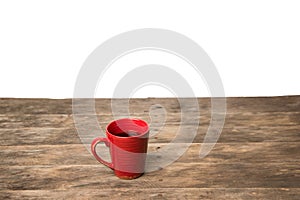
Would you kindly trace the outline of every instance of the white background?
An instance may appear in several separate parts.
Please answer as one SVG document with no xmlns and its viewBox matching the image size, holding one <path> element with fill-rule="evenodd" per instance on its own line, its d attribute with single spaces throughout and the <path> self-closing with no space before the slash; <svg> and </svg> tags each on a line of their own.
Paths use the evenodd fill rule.
<svg viewBox="0 0 300 200">
<path fill-rule="evenodd" d="M 199 44 L 208 54 L 216 65 L 224 85 L 226 96 L 259 96 L 300 95 L 300 87 L 299 71 L 300 63 L 300 1 L 283 0 L 279 1 L 267 1 L 259 0 L 243 1 L 239 0 L 201 1 L 197 0 L 193 1 L 156 0 L 146 1 L 137 0 L 119 1 L 55 1 L 16 1 L 0 1 L 0 97 L 24 97 L 71 98 L 73 94 L 75 81 L 82 64 L 90 53 L 100 44 L 111 37 L 126 31 L 141 28 L 160 28 L 172 30 L 185 35 Z M 101 83 L 102 89 L 95 91 L 96 97 L 110 97 L 115 85 L 126 69 L 139 64 L 158 63 L 165 63 L 174 69 L 185 66 L 175 59 L 158 53 L 141 52 L 141 54 L 126 58 L 113 66 L 111 72 L 107 72 Z M 189 80 L 197 96 L 210 96 L 201 78 L 194 77 L 193 72 L 186 71 L 185 78 Z M 156 86 L 148 86 L 136 92 L 135 97 L 173 96 L 170 92 Z"/>
</svg>

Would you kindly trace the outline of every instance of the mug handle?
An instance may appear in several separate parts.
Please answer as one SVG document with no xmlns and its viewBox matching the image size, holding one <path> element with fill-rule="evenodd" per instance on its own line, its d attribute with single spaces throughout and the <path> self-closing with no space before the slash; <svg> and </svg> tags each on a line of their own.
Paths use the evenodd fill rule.
<svg viewBox="0 0 300 200">
<path fill-rule="evenodd" d="M 100 155 L 99 157 L 96 151 L 96 147 L 98 143 L 103 142 L 104 142 L 107 147 L 110 147 L 110 143 L 108 139 L 106 138 L 102 138 L 98 137 L 100 138 L 96 138 L 92 141 L 91 146 L 91 150 L 95 158 L 101 163 L 112 169 L 113 169 L 113 164 L 103 160 L 104 159 L 100 158 Z"/>
</svg>

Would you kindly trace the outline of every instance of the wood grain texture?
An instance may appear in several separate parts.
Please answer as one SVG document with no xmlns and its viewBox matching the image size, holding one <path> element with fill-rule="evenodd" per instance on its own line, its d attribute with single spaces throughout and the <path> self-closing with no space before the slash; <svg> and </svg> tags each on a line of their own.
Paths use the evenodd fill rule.
<svg viewBox="0 0 300 200">
<path fill-rule="evenodd" d="M 28 190 L 51 189 L 81 189 L 126 188 L 178 188 L 182 187 L 187 188 L 299 188 L 299 175 L 300 171 L 299 164 L 290 162 L 283 165 L 276 163 L 231 163 L 225 164 L 203 163 L 175 163 L 159 171 L 152 172 L 132 181 L 121 180 L 115 176 L 112 171 L 106 167 L 97 165 L 61 165 L 51 166 L 47 165 L 17 166 L 0 166 L 1 174 L 0 188 L 10 190 Z"/>
<path fill-rule="evenodd" d="M 0 98 L 0 114 L 10 115 L 14 114 L 18 115 L 23 114 L 72 114 L 72 99 L 28 99 Z M 259 97 L 237 98 L 226 98 L 227 108 L 227 113 L 246 112 L 292 112 L 296 111 L 299 112 L 300 108 L 300 103 L 299 96 L 282 96 L 280 97 Z M 148 112 L 150 107 L 153 105 L 159 105 L 163 107 L 168 111 L 173 112 L 180 112 L 180 106 L 178 100 L 174 98 L 148 98 L 144 99 L 130 99 L 129 101 L 131 113 L 141 113 Z M 95 106 L 97 114 L 106 113 L 111 113 L 111 99 L 95 99 Z M 211 102 L 211 98 L 198 98 L 200 111 L 210 111 Z M 119 101 L 114 101 L 120 110 L 127 109 L 126 103 L 128 99 L 124 99 Z M 91 100 L 87 99 L 82 99 L 82 106 L 86 102 Z M 84 114 L 89 113 L 87 110 Z"/>
<path fill-rule="evenodd" d="M 242 113 L 231 113 L 226 115 L 225 122 L 222 133 L 218 142 L 261 142 L 265 141 L 292 142 L 300 140 L 300 133 L 299 129 L 300 119 L 300 112 L 295 111 L 293 112 L 268 112 L 254 113 L 250 112 Z M 6 145 L 27 144 L 76 144 L 80 143 L 74 123 L 73 115 L 57 115 L 59 114 L 48 115 L 44 114 L 34 115 L 24 114 L 26 115 L 11 115 L 13 116 L 0 115 L 0 135 L 3 140 L 0 143 L 0 145 Z M 155 143 L 170 142 L 176 135 L 180 125 L 180 115 L 171 113 L 167 115 L 166 122 L 162 128 L 158 127 L 153 123 L 150 125 L 151 131 L 159 131 L 159 133 L 149 141 Z M 181 126 L 187 131 L 198 131 L 194 141 L 198 143 L 202 142 L 209 126 L 210 119 L 210 115 L 199 115 L 200 124 L 187 123 Z M 96 115 L 79 116 L 79 120 L 84 124 L 83 131 L 92 132 L 96 129 L 91 122 L 92 117 L 98 119 L 100 127 L 104 130 L 107 123 L 114 119 L 110 114 L 104 114 L 102 115 Z M 151 121 L 147 114 L 133 115 L 147 121 Z M 155 120 L 165 120 L 158 116 Z M 97 135 L 91 135 L 92 139 Z"/>
<path fill-rule="evenodd" d="M 242 188 L 244 189 L 236 188 L 176 188 L 176 191 L 172 188 L 156 189 L 158 188 L 142 188 L 144 189 L 137 188 L 133 189 L 119 188 L 115 189 L 103 189 L 99 190 L 91 189 L 80 190 L 76 189 L 66 190 L 5 190 L 0 193 L 0 199 L 49 199 L 47 198 L 55 199 L 128 199 L 153 200 L 160 199 L 164 200 L 173 199 L 189 200 L 210 199 L 216 199 L 221 200 L 234 199 L 238 200 L 243 199 L 251 199 L 262 200 L 269 199 L 284 200 L 288 199 L 293 200 L 298 200 L 299 198 L 300 189 L 296 188 Z"/>
<path fill-rule="evenodd" d="M 72 99 L 0 99 L 0 199 L 88 199 L 92 198 L 111 199 L 248 199 L 300 199 L 300 96 L 286 96 L 284 97 L 232 98 L 227 98 L 227 111 L 225 125 L 218 142 L 208 156 L 203 159 L 199 159 L 199 151 L 211 119 L 210 109 L 211 103 L 209 98 L 202 98 L 198 99 L 200 110 L 198 117 L 200 125 L 194 123 L 193 118 L 187 123 L 183 125 L 186 132 L 197 131 L 195 139 L 184 155 L 171 165 L 131 181 L 121 180 L 114 176 L 112 171 L 96 161 L 81 142 L 77 133 L 79 127 L 75 127 L 73 118 L 75 114 L 85 125 L 84 130 L 93 131 L 94 126 L 90 122 L 92 118 L 96 118 L 102 128 L 113 119 L 111 112 L 111 99 L 96 99 L 95 104 L 96 113 L 86 109 L 84 105 L 91 99 L 83 99 L 78 103 L 79 113 L 72 113 Z M 180 124 L 180 109 L 179 100 L 170 98 L 160 99 L 149 98 L 145 99 L 130 99 L 129 104 L 130 115 L 150 121 L 155 120 L 159 121 L 164 120 L 164 116 L 157 114 L 162 110 L 166 111 L 166 123 L 162 129 L 153 122 L 150 127 L 152 132 L 160 131 L 149 140 L 149 152 L 160 151 L 174 138 Z M 121 113 L 127 110 L 127 99 L 122 99 L 116 102 L 117 110 Z M 198 111 L 186 105 L 182 105 L 188 108 L 186 118 Z M 174 151 L 182 144 L 180 140 L 175 144 L 171 145 Z M 104 154 L 108 155 L 107 149 L 100 145 L 99 150 Z"/>
<path fill-rule="evenodd" d="M 0 129 L 0 136 L 2 140 L 0 140 L 0 146 L 17 145 L 46 145 L 69 144 L 80 144 L 83 142 L 79 139 L 77 131 L 74 127 L 56 128 L 50 128 L 36 127 L 34 128 L 24 128 L 8 129 L 4 128 Z M 266 126 L 262 127 L 256 126 L 249 127 L 245 126 L 223 128 L 222 133 L 218 141 L 221 143 L 244 142 L 300 142 L 300 133 L 298 125 L 288 125 L 279 127 L 277 126 Z M 174 123 L 173 125 L 167 125 L 156 135 L 150 138 L 149 143 L 168 143 L 175 137 L 179 127 Z M 207 127 L 200 125 L 197 131 L 197 135 L 194 139 L 193 143 L 202 143 L 205 135 L 207 131 Z M 194 126 L 185 127 L 188 130 L 195 131 Z M 102 128 L 106 127 L 104 124 Z"/>
<path fill-rule="evenodd" d="M 285 188 L 242 188 L 244 189 L 236 188 L 232 189 L 228 188 L 176 188 L 176 191 L 172 188 L 164 188 L 163 190 L 155 188 L 140 189 L 140 188 L 131 189 L 121 188 L 116 189 L 107 189 L 95 190 L 93 189 L 79 190 L 7 190 L 3 191 L 0 195 L 1 199 L 49 199 L 47 198 L 56 199 L 138 199 L 142 200 L 171 199 L 195 200 L 202 199 L 216 199 L 220 200 L 235 199 L 255 199 L 259 200 L 266 199 L 276 199 L 283 200 L 287 199 L 294 200 L 298 200 L 299 198 L 300 189 L 292 188 L 287 189 Z"/>
<path fill-rule="evenodd" d="M 176 162 L 188 163 L 192 162 L 197 163 L 217 163 L 221 164 L 234 163 L 258 163 L 271 162 L 280 165 L 284 163 L 300 163 L 300 142 L 288 142 L 290 143 L 282 142 L 278 143 L 270 142 L 265 142 L 263 143 L 217 143 L 214 148 L 210 153 L 210 154 L 203 159 L 198 159 L 199 151 L 201 147 L 201 143 L 193 143 L 182 157 L 179 158 Z M 84 165 L 96 165 L 98 164 L 94 158 L 83 145 L 79 144 L 73 145 L 43 145 L 35 146 L 37 145 L 19 146 L 0 146 L 0 157 L 4 158 L 0 164 L 0 166 L 10 166 L 15 165 L 19 166 L 42 165 L 79 165 L 84 163 Z M 154 152 L 161 151 L 164 147 L 168 145 L 168 147 L 175 150 L 183 144 L 178 143 L 176 144 L 158 143 L 149 144 L 148 152 Z M 103 145 L 99 145 L 98 151 L 103 155 L 102 151 L 108 154 L 108 149 Z"/>
</svg>

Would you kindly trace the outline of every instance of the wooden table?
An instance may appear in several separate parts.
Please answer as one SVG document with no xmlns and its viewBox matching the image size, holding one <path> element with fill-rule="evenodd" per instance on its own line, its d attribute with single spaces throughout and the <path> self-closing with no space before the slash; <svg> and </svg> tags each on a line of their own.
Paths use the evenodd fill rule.
<svg viewBox="0 0 300 200">
<path fill-rule="evenodd" d="M 197 135 L 187 152 L 174 163 L 160 170 L 146 174 L 135 180 L 122 180 L 115 177 L 110 169 L 98 163 L 82 144 L 77 134 L 73 120 L 71 99 L 0 99 L 0 155 L 1 159 L 0 184 L 0 199 L 13 198 L 24 199 L 31 198 L 35 199 L 48 198 L 58 199 L 73 198 L 84 199 L 91 198 L 124 199 L 200 199 L 300 199 L 300 96 L 288 96 L 284 97 L 246 98 L 227 98 L 227 112 L 225 126 L 219 139 L 213 150 L 203 159 L 199 159 L 199 151 L 210 120 L 210 98 L 198 98 L 200 109 L 200 124 Z M 149 140 L 149 151 L 156 151 L 168 143 L 174 137 L 173 133 L 180 123 L 180 109 L 177 99 L 165 99 L 150 98 L 146 99 L 130 99 L 130 115 L 149 121 L 149 106 L 159 104 L 164 107 L 167 112 L 167 119 L 166 124 L 159 134 Z M 110 104 L 110 99 L 97 99 L 95 104 L 99 123 L 103 128 L 112 118 Z M 192 124 L 187 124 L 192 130 L 196 127 Z"/>
</svg>

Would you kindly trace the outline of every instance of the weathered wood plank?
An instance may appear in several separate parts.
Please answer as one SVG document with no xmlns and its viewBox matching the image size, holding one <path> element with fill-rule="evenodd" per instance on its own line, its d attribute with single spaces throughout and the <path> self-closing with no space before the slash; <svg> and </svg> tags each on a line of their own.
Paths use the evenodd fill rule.
<svg viewBox="0 0 300 200">
<path fill-rule="evenodd" d="M 253 127 L 262 126 L 273 126 L 280 127 L 285 126 L 300 125 L 300 112 L 295 112 L 291 113 L 287 112 L 265 113 L 256 113 L 248 112 L 246 113 L 227 113 L 225 120 L 225 128 L 232 127 L 248 126 L 249 128 Z M 70 127 L 74 127 L 74 119 L 72 115 L 46 115 L 15 115 L 14 116 L 0 115 L 0 128 L 10 128 L 14 129 L 19 128 L 31 128 L 35 127 L 52 128 Z M 110 121 L 114 120 L 114 117 L 110 115 L 99 115 L 95 116 L 91 115 L 84 115 L 82 116 L 77 116 L 78 120 L 87 127 L 93 127 L 94 125 L 92 119 L 96 118 L 101 126 L 106 126 Z M 156 122 L 165 121 L 165 124 L 173 124 L 180 125 L 181 121 L 181 114 L 168 114 L 166 119 L 162 116 L 156 116 L 152 121 Z M 193 116 L 191 116 L 191 121 L 184 124 L 185 125 L 193 125 L 195 128 L 199 125 L 204 126 L 208 126 L 210 121 L 211 117 L 210 115 L 199 115 L 198 118 L 200 120 L 200 124 L 195 123 L 198 121 L 192 120 Z M 140 118 L 149 122 L 150 124 L 151 118 L 146 114 L 142 114 L 138 115 L 134 115 L 134 117 Z M 188 122 L 189 117 L 187 114 L 186 118 Z"/>
<path fill-rule="evenodd" d="M 260 113 L 235 113 L 227 114 L 224 128 L 220 137 L 219 142 L 251 142 L 274 141 L 281 141 L 285 142 L 292 141 L 300 141 L 300 112 L 294 112 L 290 113 L 286 112 Z M 77 132 L 74 126 L 73 116 L 69 115 L 49 115 L 42 114 L 38 115 L 19 115 L 10 116 L 0 115 L 0 135 L 2 139 L 0 145 L 47 144 L 64 144 L 81 143 L 78 137 Z M 180 126 L 180 115 L 176 114 L 169 114 L 164 127 L 160 127 L 154 123 L 150 123 L 151 133 L 160 132 L 152 138 L 150 142 L 169 142 L 175 137 Z M 93 124 L 91 119 L 97 117 L 100 126 L 104 131 L 106 124 L 114 118 L 110 115 L 103 115 L 93 116 L 89 115 L 87 116 L 79 116 L 80 121 L 84 124 L 84 127 L 77 127 L 78 129 L 91 134 L 91 139 L 97 136 L 98 131 L 96 131 L 98 126 Z M 192 123 L 188 123 L 183 126 L 186 133 L 198 131 L 194 142 L 202 142 L 207 130 L 211 116 L 199 115 L 200 125 Z M 141 113 L 138 117 L 150 122 L 150 117 Z M 163 118 L 158 117 L 154 120 L 158 121 L 163 120 Z"/>
<path fill-rule="evenodd" d="M 235 199 L 254 199 L 261 200 L 259 199 L 298 200 L 300 195 L 300 188 L 242 188 L 244 189 L 236 188 L 213 188 L 215 189 L 207 188 L 164 188 L 163 190 L 154 188 L 149 188 L 145 189 L 135 188 L 134 190 L 130 188 L 112 188 L 110 189 L 83 189 L 61 190 L 8 190 L 0 191 L 0 198 L 3 199 L 137 199 L 141 200 L 148 199 L 189 199 L 187 200 L 210 199 L 226 200 Z"/>
<path fill-rule="evenodd" d="M 6 114 L 10 115 L 15 114 L 19 115 L 26 114 L 71 114 L 72 112 L 72 100 L 70 99 L 35 99 L 9 98 L 0 98 L 0 114 Z"/>
<path fill-rule="evenodd" d="M 221 199 L 247 199 L 251 198 L 262 199 L 298 199 L 300 191 L 300 120 L 300 96 L 288 96 L 284 97 L 227 98 L 227 114 L 224 128 L 217 144 L 207 157 L 203 159 L 198 158 L 199 150 L 210 121 L 210 98 L 198 98 L 200 109 L 198 117 L 201 122 L 194 142 L 185 154 L 170 166 L 155 172 L 148 173 L 136 180 L 128 181 L 117 179 L 111 170 L 100 164 L 94 159 L 81 143 L 76 131 L 73 120 L 71 99 L 56 100 L 50 99 L 0 99 L 0 199 L 11 198 L 31 198 L 35 199 L 48 198 L 117 198 L 164 199 L 194 199 L 204 198 Z M 149 109 L 152 105 L 154 111 L 167 110 L 166 126 L 156 135 L 150 138 L 149 145 L 150 151 L 158 151 L 174 138 L 180 123 L 180 106 L 177 99 L 169 99 L 150 98 L 146 99 L 131 99 L 129 109 L 132 116 L 141 118 L 150 122 Z M 95 109 L 100 126 L 104 128 L 107 123 L 112 120 L 110 99 L 96 99 Z M 94 126 L 90 120 L 92 112 L 86 110 L 82 104 L 78 108 L 82 108 L 76 116 L 87 126 L 82 130 L 93 131 Z M 194 122 L 190 121 L 184 125 L 186 134 L 198 127 Z M 120 112 L 127 109 L 126 98 L 118 103 L 117 108 Z M 152 120 L 161 121 L 163 116 L 158 114 L 152 116 Z M 192 116 L 197 111 L 191 107 L 186 116 Z M 157 131 L 160 127 L 152 123 L 151 132 Z M 173 144 L 174 149 L 180 144 Z M 190 106 L 186 102 L 185 107 Z"/>
<path fill-rule="evenodd" d="M 0 115 L 0 129 L 7 128 L 16 129 L 33 127 L 54 128 L 58 128 L 68 126 L 70 126 L 71 116 L 67 115 L 46 115 L 41 115 Z"/>
<path fill-rule="evenodd" d="M 175 162 L 190 163 L 190 162 L 197 163 L 217 163 L 222 164 L 231 163 L 262 163 L 266 162 L 277 163 L 281 165 L 289 162 L 300 165 L 300 142 L 286 143 L 269 143 L 266 142 L 262 143 L 232 143 L 226 144 L 218 142 L 208 156 L 203 159 L 199 159 L 199 151 L 201 144 L 194 143 L 190 146 L 185 154 Z M 44 145 L 40 146 L 36 145 L 30 146 L 1 146 L 0 149 L 1 165 L 8 166 L 16 165 L 20 166 L 27 165 L 95 165 L 99 164 L 83 145 L 77 144 L 79 145 Z M 148 152 L 155 152 L 159 151 L 167 145 L 175 150 L 183 144 L 181 144 L 150 143 L 149 146 Z M 105 154 L 109 155 L 108 149 L 104 145 L 99 148 L 99 152 L 102 151 L 101 155 Z"/>
<path fill-rule="evenodd" d="M 232 97 L 226 98 L 227 104 L 228 112 L 295 112 L 293 111 L 299 112 L 300 108 L 300 96 L 282 96 L 280 97 Z M 0 114 L 72 114 L 72 99 L 22 99 L 4 98 L 0 98 Z M 134 113 L 141 113 L 148 112 L 150 107 L 153 105 L 158 104 L 162 105 L 168 112 L 179 112 L 179 104 L 177 99 L 173 98 L 147 98 L 145 99 L 130 99 L 130 111 Z M 95 106 L 98 114 L 107 113 L 111 113 L 111 99 L 96 99 L 96 104 Z M 201 111 L 210 111 L 210 98 L 198 98 L 199 105 Z M 125 99 L 123 102 L 117 103 L 117 105 L 121 110 L 126 108 L 126 104 L 122 103 L 129 101 Z M 83 99 L 83 101 L 88 101 L 88 99 Z"/>
<path fill-rule="evenodd" d="M 45 128 L 42 127 L 38 128 L 30 128 L 8 129 L 0 129 L 0 146 L 7 145 L 48 145 L 71 144 L 81 144 L 81 142 L 75 128 Z"/>
<path fill-rule="evenodd" d="M 0 129 L 0 146 L 17 145 L 48 145 L 71 144 L 81 144 L 82 142 L 79 137 L 75 128 L 45 128 L 41 127 L 39 128 L 31 128 L 9 129 Z M 224 128 L 218 142 L 221 143 L 244 142 L 300 142 L 300 129 L 298 125 L 293 125 L 280 127 L 276 126 L 249 127 L 245 125 L 244 126 Z M 159 131 L 156 135 L 150 138 L 149 143 L 168 143 L 176 136 L 178 129 L 178 125 L 167 125 Z M 207 127 L 203 126 L 200 126 L 197 131 L 197 135 L 194 139 L 193 143 L 202 143 L 205 135 L 207 132 Z M 192 126 L 184 127 L 186 131 L 190 130 L 194 132 L 195 128 Z M 158 131 L 154 126 L 151 130 Z M 93 138 L 100 135 L 96 135 L 91 137 Z M 102 128 L 106 127 L 104 124 Z"/>
<path fill-rule="evenodd" d="M 148 173 L 137 179 L 129 181 L 120 179 L 114 176 L 112 171 L 106 167 L 101 165 L 69 165 L 65 166 L 61 165 L 51 166 L 0 166 L 0 187 L 4 190 L 37 190 L 42 189 L 46 190 L 55 189 L 91 189 L 124 188 L 182 188 L 180 187 L 189 188 L 299 188 L 300 182 L 300 170 L 299 163 L 285 163 L 281 164 L 268 162 L 262 163 L 237 163 L 233 164 L 179 163 L 175 163 L 159 171 Z"/>
</svg>

